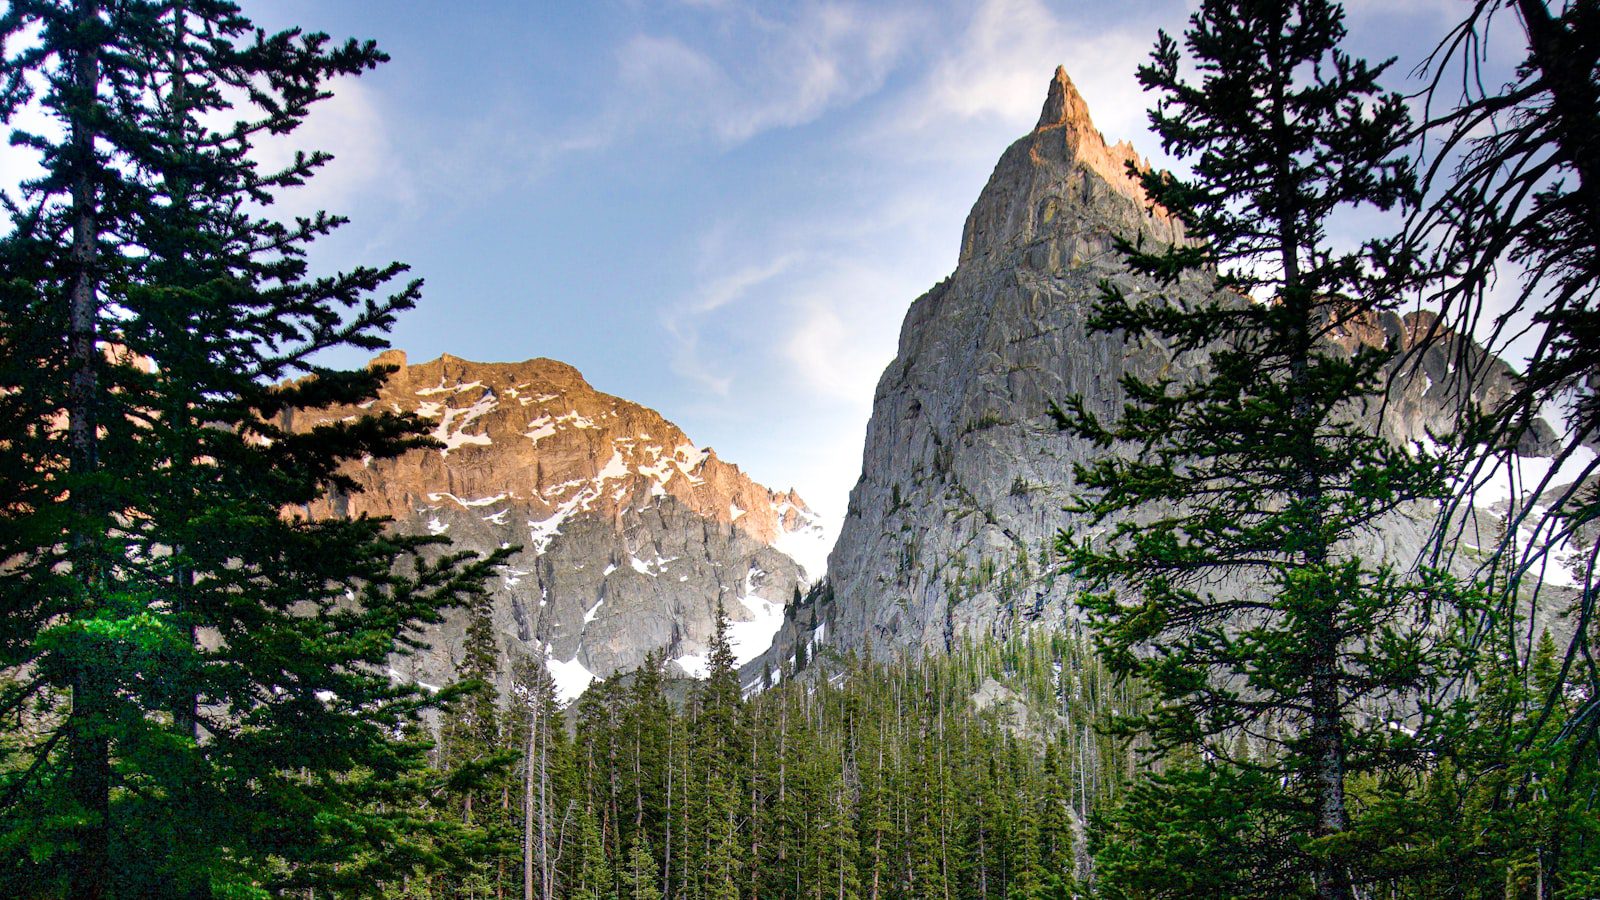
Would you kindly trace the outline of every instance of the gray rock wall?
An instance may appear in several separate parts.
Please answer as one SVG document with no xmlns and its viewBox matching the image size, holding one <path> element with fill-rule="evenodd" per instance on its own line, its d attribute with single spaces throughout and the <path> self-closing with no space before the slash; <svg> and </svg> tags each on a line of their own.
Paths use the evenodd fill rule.
<svg viewBox="0 0 1600 900">
<path fill-rule="evenodd" d="M 1180 225 L 1149 205 L 1127 167 L 1144 165 L 1129 145 L 1106 145 L 1065 71 L 1057 70 L 1037 129 L 1007 149 L 967 220 L 956 272 L 913 303 L 902 326 L 897 356 L 878 383 L 864 450 L 862 472 L 828 566 L 829 592 L 793 615 L 762 665 L 781 669 L 801 642 L 882 655 L 945 649 L 964 639 L 1072 626 L 1077 587 L 1058 575 L 1052 544 L 1059 529 L 1083 526 L 1064 510 L 1074 496 L 1072 465 L 1088 460 L 1094 449 L 1058 432 L 1049 415 L 1050 404 L 1079 393 L 1101 414 L 1121 410 L 1124 373 L 1185 375 L 1202 361 L 1112 335 L 1090 333 L 1087 322 L 1104 279 L 1135 295 L 1150 288 L 1126 274 L 1112 246 L 1113 234 L 1162 245 L 1182 240 Z M 1396 441 L 1448 430 L 1455 403 L 1483 401 L 1505 387 L 1511 371 L 1497 360 L 1483 359 L 1470 390 L 1455 375 L 1449 341 L 1407 357 L 1386 405 L 1362 413 Z M 1417 507 L 1393 518 L 1354 549 L 1394 559 L 1414 558 L 1433 528 L 1433 510 Z M 1342 323 L 1332 338 L 1350 350 L 1362 343 L 1410 347 L 1432 319 L 1391 315 Z M 1206 278 L 1179 286 L 1188 293 L 1212 290 Z"/>
</svg>

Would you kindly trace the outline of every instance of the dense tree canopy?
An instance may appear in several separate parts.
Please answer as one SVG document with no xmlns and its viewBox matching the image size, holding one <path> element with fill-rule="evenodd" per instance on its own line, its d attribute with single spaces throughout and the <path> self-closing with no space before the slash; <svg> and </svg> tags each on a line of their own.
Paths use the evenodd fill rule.
<svg viewBox="0 0 1600 900">
<path fill-rule="evenodd" d="M 5 53 L 0 113 L 9 124 L 29 104 L 46 110 L 56 132 L 12 136 L 38 153 L 45 172 L 8 203 L 9 229 L 0 245 L 0 461 L 6 493 L 0 525 L 0 708 L 7 720 L 0 772 L 0 883 L 10 896 L 243 896 L 299 884 L 362 885 L 389 864 L 416 862 L 412 815 L 396 803 L 421 775 L 425 743 L 398 736 L 434 698 L 388 676 L 389 655 L 412 644 L 412 629 L 480 590 L 489 565 L 435 552 L 433 539 L 397 536 L 373 519 L 312 521 L 295 511 L 345 484 L 341 464 L 427 445 L 416 421 L 387 414 L 300 430 L 293 412 L 373 397 L 386 371 L 335 372 L 317 367 L 318 354 L 338 346 L 379 347 L 394 316 L 417 300 L 417 282 L 387 288 L 405 269 L 396 265 L 311 277 L 304 249 L 341 222 L 325 214 L 281 223 L 270 215 L 273 197 L 311 177 L 327 156 L 302 153 L 283 171 L 262 171 L 250 150 L 263 135 L 291 133 L 335 76 L 359 74 L 385 59 L 372 45 L 298 32 L 262 34 L 229 1 L 22 0 L 0 17 Z"/>
</svg>

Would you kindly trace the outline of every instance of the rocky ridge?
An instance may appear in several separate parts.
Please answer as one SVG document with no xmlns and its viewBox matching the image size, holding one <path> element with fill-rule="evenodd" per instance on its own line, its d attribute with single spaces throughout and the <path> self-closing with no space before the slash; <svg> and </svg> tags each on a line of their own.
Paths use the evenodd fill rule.
<svg viewBox="0 0 1600 900">
<path fill-rule="evenodd" d="M 396 366 L 378 398 L 361 409 L 327 409 L 290 423 L 297 429 L 379 408 L 414 413 L 437 424 L 431 435 L 442 445 L 389 460 L 366 460 L 348 470 L 362 490 L 328 499 L 305 511 L 312 516 L 385 515 L 407 532 L 448 534 L 456 549 L 487 551 L 510 545 L 523 547 L 510 561 L 494 590 L 494 623 L 504 658 L 523 652 L 543 655 L 563 695 L 571 699 L 594 678 L 632 669 L 658 650 L 684 675 L 701 672 L 719 600 L 727 611 L 736 656 L 749 660 L 765 649 L 786 605 L 819 574 L 822 563 L 822 526 L 797 493 L 771 491 L 690 438 L 655 410 L 597 391 L 570 365 L 544 358 L 518 363 L 476 363 L 447 355 L 412 366 L 400 351 L 387 351 L 372 363 Z M 432 651 L 400 662 L 396 676 L 438 685 L 452 679 L 466 627 L 464 612 L 428 632 Z"/>
<path fill-rule="evenodd" d="M 1181 224 L 1150 204 L 1127 166 L 1147 167 L 1129 144 L 1107 144 L 1065 70 L 1057 69 L 1037 127 L 1006 150 L 967 219 L 955 272 L 913 303 L 903 323 L 896 357 L 878 383 L 858 482 L 829 564 L 827 584 L 794 607 L 771 652 L 749 668 L 779 669 L 813 653 L 818 645 L 883 655 L 945 649 L 966 638 L 1012 635 L 1033 628 L 1063 628 L 1073 620 L 1076 586 L 1057 576 L 1052 544 L 1057 530 L 1072 523 L 1063 509 L 1073 497 L 1072 466 L 1091 450 L 1058 432 L 1048 414 L 1051 402 L 1081 393 L 1096 413 L 1109 416 L 1124 402 L 1119 382 L 1124 373 L 1186 375 L 1201 363 L 1197 356 L 1175 356 L 1163 347 L 1090 332 L 1086 324 L 1103 279 L 1136 296 L 1151 288 L 1127 274 L 1113 246 L 1113 235 L 1158 245 L 1184 240 Z M 1476 367 L 1471 383 L 1457 376 L 1450 339 L 1402 356 L 1404 367 L 1382 408 L 1363 413 L 1394 440 L 1422 440 L 1447 430 L 1459 402 L 1483 402 L 1508 387 L 1511 370 L 1497 359 Z M 1385 315 L 1338 323 L 1332 340 L 1347 348 L 1390 341 L 1408 351 L 1433 324 L 1425 315 Z M 1362 550 L 1399 559 L 1421 547 L 1434 523 L 1424 510 L 1390 521 Z M 1196 278 L 1179 287 L 1190 293 L 1210 290 L 1209 280 Z"/>
</svg>

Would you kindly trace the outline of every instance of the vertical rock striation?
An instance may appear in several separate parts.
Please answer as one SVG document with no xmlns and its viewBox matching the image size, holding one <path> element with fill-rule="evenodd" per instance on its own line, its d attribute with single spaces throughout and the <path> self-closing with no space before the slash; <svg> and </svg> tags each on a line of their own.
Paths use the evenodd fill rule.
<svg viewBox="0 0 1600 900">
<path fill-rule="evenodd" d="M 1089 331 L 1086 322 L 1101 279 L 1126 280 L 1111 238 L 1120 234 L 1164 243 L 1181 239 L 1181 225 L 1148 205 L 1127 167 L 1144 165 L 1129 144 L 1108 145 L 1090 120 L 1086 105 L 1063 69 L 1056 71 L 1037 127 L 1006 150 L 966 221 L 956 272 L 913 303 L 902 327 L 897 355 L 878 382 L 861 471 L 829 567 L 831 592 L 819 615 L 825 642 L 844 649 L 945 649 L 964 636 L 1005 635 L 1033 623 L 1060 624 L 1071 604 L 1067 587 L 1052 577 L 1051 541 L 1069 497 L 1071 464 L 1083 458 L 1077 447 L 1060 437 L 1048 415 L 1049 403 L 1081 391 L 1108 411 L 1121 402 L 1117 381 L 1125 370 L 1173 363 L 1160 348 L 1135 347 Z"/>
<path fill-rule="evenodd" d="M 858 483 L 828 566 L 828 588 L 792 612 L 777 644 L 760 664 L 777 668 L 794 658 L 799 643 L 886 654 L 945 649 L 968 637 L 1004 637 L 1036 627 L 1061 629 L 1073 621 L 1075 586 L 1057 575 L 1052 546 L 1057 529 L 1079 525 L 1063 509 L 1073 497 L 1072 467 L 1093 450 L 1057 431 L 1048 413 L 1052 402 L 1080 393 L 1102 415 L 1121 409 L 1120 378 L 1128 372 L 1182 376 L 1200 360 L 1171 354 L 1163 347 L 1090 332 L 1087 322 L 1104 279 L 1137 296 L 1151 287 L 1127 274 L 1113 246 L 1114 235 L 1159 246 L 1184 239 L 1181 224 L 1150 204 L 1129 169 L 1146 165 L 1126 142 L 1108 146 L 1064 69 L 1056 70 L 1036 129 L 1007 148 L 966 221 L 957 269 L 912 305 L 902 325 L 897 355 L 878 383 Z M 1398 440 L 1446 430 L 1462 387 L 1447 376 L 1449 354 L 1437 347 L 1413 359 L 1395 385 L 1381 425 Z M 1409 346 L 1430 320 L 1390 315 L 1342 323 L 1334 338 L 1349 349 L 1363 343 Z M 1428 535 L 1430 518 L 1402 517 L 1372 537 L 1373 553 L 1414 554 Z M 1470 392 L 1479 401 L 1506 383 L 1510 369 L 1494 360 Z M 1179 293 L 1211 291 L 1208 278 L 1181 284 Z"/>
</svg>

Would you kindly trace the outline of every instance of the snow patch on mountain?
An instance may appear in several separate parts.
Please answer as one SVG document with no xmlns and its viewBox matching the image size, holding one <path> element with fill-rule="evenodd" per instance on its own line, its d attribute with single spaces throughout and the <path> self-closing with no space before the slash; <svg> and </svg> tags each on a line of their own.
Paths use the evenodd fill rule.
<svg viewBox="0 0 1600 900">
<path fill-rule="evenodd" d="M 758 596 L 741 596 L 738 601 L 752 616 L 751 620 L 730 622 L 728 628 L 728 642 L 737 664 L 742 666 L 765 652 L 783 623 L 784 608 L 782 603 L 776 603 Z"/>
</svg>

